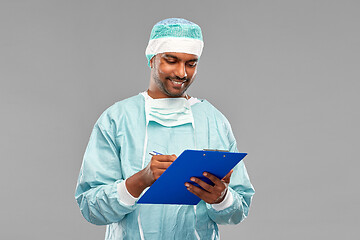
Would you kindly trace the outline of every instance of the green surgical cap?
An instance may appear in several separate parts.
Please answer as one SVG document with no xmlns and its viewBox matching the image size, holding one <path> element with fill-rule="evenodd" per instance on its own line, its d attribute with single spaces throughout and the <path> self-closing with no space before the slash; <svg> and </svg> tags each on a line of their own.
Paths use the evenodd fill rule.
<svg viewBox="0 0 360 240">
<path fill-rule="evenodd" d="M 179 52 L 192 54 L 196 55 L 200 57 L 203 47 L 203 39 L 201 29 L 198 25 L 192 22 L 185 19 L 179 18 L 170 18 L 161 21 L 155 24 L 151 32 L 150 39 L 145 53 L 148 61 L 148 65 L 150 66 L 150 61 L 152 57 L 159 53 L 168 52 Z"/>
</svg>

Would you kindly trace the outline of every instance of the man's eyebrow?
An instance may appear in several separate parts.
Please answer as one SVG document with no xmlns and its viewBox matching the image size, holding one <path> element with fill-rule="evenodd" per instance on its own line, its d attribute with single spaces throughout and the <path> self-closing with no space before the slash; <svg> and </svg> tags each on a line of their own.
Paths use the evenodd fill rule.
<svg viewBox="0 0 360 240">
<path fill-rule="evenodd" d="M 179 58 L 173 55 L 169 54 L 165 54 L 165 56 L 163 57 L 169 58 L 173 58 L 177 60 L 179 60 Z M 199 58 L 195 58 L 187 61 L 188 62 L 196 61 L 197 63 L 198 59 Z"/>
<path fill-rule="evenodd" d="M 196 58 L 191 59 L 187 61 L 189 62 L 196 62 L 200 59 Z"/>
<path fill-rule="evenodd" d="M 173 58 L 177 59 L 179 58 L 175 56 L 170 54 L 165 54 L 165 57 L 168 58 Z"/>
<path fill-rule="evenodd" d="M 188 62 L 192 62 L 193 61 L 197 62 L 198 60 L 198 58 L 193 58 L 195 59 L 188 60 Z"/>
</svg>

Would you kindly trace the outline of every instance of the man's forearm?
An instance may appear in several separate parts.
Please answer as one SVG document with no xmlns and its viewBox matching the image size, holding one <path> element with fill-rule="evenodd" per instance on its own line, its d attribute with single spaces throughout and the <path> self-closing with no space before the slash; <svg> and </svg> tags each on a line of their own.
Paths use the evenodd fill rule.
<svg viewBox="0 0 360 240">
<path fill-rule="evenodd" d="M 146 188 L 150 186 L 152 184 L 147 182 L 144 171 L 145 170 L 142 170 L 127 179 L 126 180 L 125 185 L 128 191 L 132 196 L 136 198 L 140 196 L 140 195 L 144 190 Z"/>
</svg>

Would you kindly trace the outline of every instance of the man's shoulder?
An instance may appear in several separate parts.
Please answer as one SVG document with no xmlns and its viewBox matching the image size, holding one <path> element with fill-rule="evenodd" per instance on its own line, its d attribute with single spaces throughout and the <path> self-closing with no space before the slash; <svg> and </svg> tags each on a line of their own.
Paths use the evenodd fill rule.
<svg viewBox="0 0 360 240">
<path fill-rule="evenodd" d="M 144 100 L 143 96 L 140 95 L 142 94 L 139 94 L 116 102 L 105 110 L 104 113 L 113 114 L 117 114 L 121 112 L 140 107 L 143 105 Z"/>
<path fill-rule="evenodd" d="M 105 126 L 112 123 L 120 122 L 125 118 L 127 118 L 133 116 L 137 116 L 141 113 L 141 109 L 145 108 L 144 107 L 144 97 L 140 94 L 118 101 L 109 107 L 102 113 L 97 122 L 98 124 L 105 125 Z"/>
<path fill-rule="evenodd" d="M 207 100 L 205 99 L 201 99 L 200 102 L 200 104 L 195 104 L 193 108 L 194 111 L 200 111 L 206 113 L 207 116 L 213 115 L 215 118 L 222 118 L 226 119 L 226 118 L 222 113 L 221 111 L 217 109 L 214 105 Z"/>
<path fill-rule="evenodd" d="M 202 100 L 197 113 L 195 114 L 198 118 L 198 120 L 200 123 L 206 119 L 208 125 L 209 123 L 210 127 L 210 128 L 217 129 L 217 132 L 222 132 L 227 134 L 229 138 L 233 140 L 234 138 L 232 134 L 231 126 L 229 121 L 223 113 L 218 110 L 215 106 L 208 101 L 206 100 Z"/>
</svg>

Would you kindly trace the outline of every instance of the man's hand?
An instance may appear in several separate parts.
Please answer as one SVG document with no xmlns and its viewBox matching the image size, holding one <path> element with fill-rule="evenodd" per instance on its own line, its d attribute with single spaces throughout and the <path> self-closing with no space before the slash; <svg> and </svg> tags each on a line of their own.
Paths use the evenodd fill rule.
<svg viewBox="0 0 360 240">
<path fill-rule="evenodd" d="M 152 156 L 151 160 L 147 166 L 142 170 L 130 177 L 126 181 L 126 187 L 128 191 L 131 195 L 135 197 L 139 197 L 143 190 L 148 187 L 152 185 L 162 174 L 172 163 L 176 160 L 177 156 L 173 154 L 174 155 L 156 155 Z"/>
<path fill-rule="evenodd" d="M 172 163 L 176 160 L 177 156 L 173 154 L 174 155 L 156 155 L 152 156 L 151 160 L 147 166 L 142 170 L 143 172 L 143 179 L 144 181 L 147 186 L 151 186 L 162 174 Z"/>
<path fill-rule="evenodd" d="M 185 185 L 189 191 L 196 195 L 197 196 L 201 199 L 210 204 L 216 204 L 222 202 L 227 192 L 228 186 L 230 182 L 230 178 L 233 171 L 232 169 L 224 178 L 220 180 L 220 179 L 213 175 L 209 173 L 205 172 L 202 174 L 206 177 L 212 182 L 214 183 L 214 187 L 206 183 L 198 178 L 194 177 L 190 178 L 191 181 L 196 183 L 202 187 L 204 189 L 202 189 L 187 182 Z"/>
</svg>

